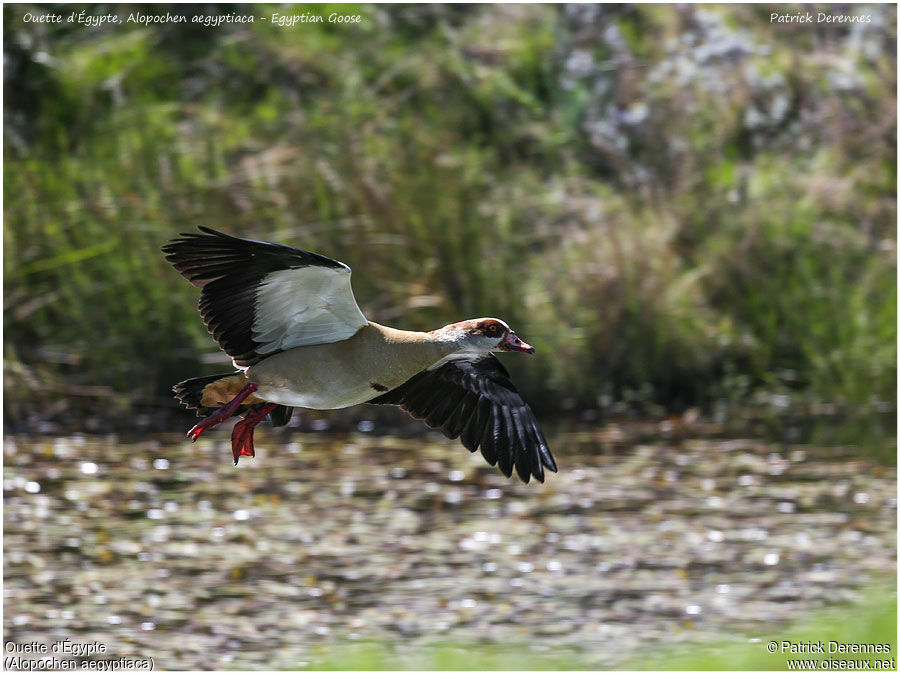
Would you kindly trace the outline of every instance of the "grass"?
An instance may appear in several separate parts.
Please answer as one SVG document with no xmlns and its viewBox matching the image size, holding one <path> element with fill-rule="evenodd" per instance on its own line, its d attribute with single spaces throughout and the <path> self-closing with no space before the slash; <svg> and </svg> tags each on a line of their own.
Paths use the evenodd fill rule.
<svg viewBox="0 0 900 674">
<path fill-rule="evenodd" d="M 871 589 L 864 601 L 856 605 L 830 608 L 784 628 L 756 632 L 752 637 L 745 637 L 699 648 L 691 652 L 674 651 L 633 663 L 637 669 L 704 670 L 791 670 L 788 660 L 867 660 L 875 670 L 874 660 L 893 660 L 893 666 L 881 669 L 897 669 L 897 605 L 896 586 Z M 828 653 L 829 648 L 838 649 L 830 643 L 840 644 L 878 644 L 888 646 L 884 654 L 871 655 Z M 822 655 L 805 653 L 791 654 L 791 645 L 785 646 L 784 641 L 795 645 L 821 642 L 826 652 Z M 821 670 L 841 668 L 826 664 L 804 668 Z M 773 641 L 777 644 L 776 654 L 769 653 L 766 646 Z M 863 669 L 861 665 L 849 669 Z"/>
<path fill-rule="evenodd" d="M 699 641 L 690 646 L 663 647 L 647 644 L 647 654 L 622 661 L 616 656 L 614 644 L 609 646 L 615 669 L 681 671 L 716 671 L 789 670 L 788 659 L 821 660 L 868 660 L 872 669 L 876 667 L 873 661 L 893 659 L 895 670 L 897 661 L 897 601 L 895 588 L 878 588 L 870 590 L 862 604 L 830 608 L 789 625 L 735 635 L 727 640 Z M 405 669 L 447 671 L 462 670 L 563 670 L 596 669 L 597 665 L 586 665 L 585 657 L 573 652 L 531 653 L 527 647 L 448 644 L 420 648 L 366 642 L 310 654 L 310 662 L 299 665 L 304 668 L 328 670 L 390 670 Z M 838 644 L 882 644 L 888 648 L 884 654 L 871 655 L 827 653 L 832 641 Z M 822 643 L 827 652 L 823 655 L 809 654 L 790 655 L 790 646 L 782 653 L 783 642 L 794 644 Z M 771 655 L 766 648 L 771 640 L 777 643 L 777 652 Z M 827 669 L 836 668 L 827 665 L 805 669 Z"/>
</svg>

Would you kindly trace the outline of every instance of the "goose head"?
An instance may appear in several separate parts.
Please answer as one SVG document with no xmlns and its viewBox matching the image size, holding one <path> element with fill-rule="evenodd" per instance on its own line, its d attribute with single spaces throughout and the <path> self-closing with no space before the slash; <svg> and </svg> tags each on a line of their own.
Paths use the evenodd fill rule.
<svg viewBox="0 0 900 674">
<path fill-rule="evenodd" d="M 451 324 L 432 332 L 441 341 L 454 343 L 457 347 L 456 353 L 484 354 L 496 351 L 509 351 L 533 354 L 535 349 L 520 339 L 515 333 L 504 321 L 494 318 L 478 318 Z"/>
</svg>

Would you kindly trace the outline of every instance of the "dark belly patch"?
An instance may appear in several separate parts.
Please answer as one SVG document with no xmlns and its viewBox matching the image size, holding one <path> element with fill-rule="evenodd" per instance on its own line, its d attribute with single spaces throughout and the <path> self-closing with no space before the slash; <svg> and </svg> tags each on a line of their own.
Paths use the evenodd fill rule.
<svg viewBox="0 0 900 674">
<path fill-rule="evenodd" d="M 385 392 L 389 389 L 386 387 L 381 384 L 374 382 L 370 382 L 370 387 L 376 391 L 379 392 Z"/>
</svg>

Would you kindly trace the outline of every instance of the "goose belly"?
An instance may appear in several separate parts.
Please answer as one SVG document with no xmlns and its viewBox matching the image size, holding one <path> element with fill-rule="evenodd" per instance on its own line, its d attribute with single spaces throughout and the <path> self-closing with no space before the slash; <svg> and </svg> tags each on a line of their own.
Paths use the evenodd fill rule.
<svg viewBox="0 0 900 674">
<path fill-rule="evenodd" d="M 380 394 L 370 387 L 356 386 L 351 389 L 345 388 L 338 390 L 323 387 L 309 389 L 302 385 L 288 386 L 275 384 L 261 385 L 254 395 L 269 402 L 290 406 L 324 410 L 333 409 L 339 409 L 363 403 Z"/>
<path fill-rule="evenodd" d="M 273 355 L 247 369 L 245 376 L 259 387 L 254 395 L 267 401 L 284 405 L 317 409 L 339 409 L 362 403 L 400 385 L 440 357 L 432 353 L 420 354 L 403 345 L 380 345 L 370 349 L 348 348 L 347 341 L 333 344 L 303 346 Z"/>
</svg>

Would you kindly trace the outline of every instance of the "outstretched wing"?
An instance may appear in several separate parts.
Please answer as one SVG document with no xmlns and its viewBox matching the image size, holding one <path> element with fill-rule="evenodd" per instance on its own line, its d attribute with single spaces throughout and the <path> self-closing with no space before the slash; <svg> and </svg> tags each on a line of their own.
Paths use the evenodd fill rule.
<svg viewBox="0 0 900 674">
<path fill-rule="evenodd" d="M 208 329 L 223 350 L 233 358 L 236 366 L 246 367 L 269 355 L 298 346 L 337 342 L 347 339 L 368 323 L 357 304 L 350 283 L 351 269 L 342 263 L 324 256 L 282 245 L 233 237 L 205 227 L 199 227 L 204 234 L 185 233 L 162 248 L 167 260 L 195 286 L 202 288 L 199 309 Z"/>
<path fill-rule="evenodd" d="M 479 448 L 489 465 L 498 465 L 505 476 L 511 477 L 513 466 L 521 479 L 527 483 L 532 475 L 543 483 L 545 467 L 556 473 L 556 465 L 532 411 L 511 382 L 508 373 L 498 359 L 491 355 L 470 359 L 455 359 L 416 375 L 400 386 L 367 402 L 377 404 L 399 405 L 417 419 L 422 419 L 429 427 L 438 428 L 450 439 L 459 438 L 464 446 L 472 452 Z"/>
</svg>

